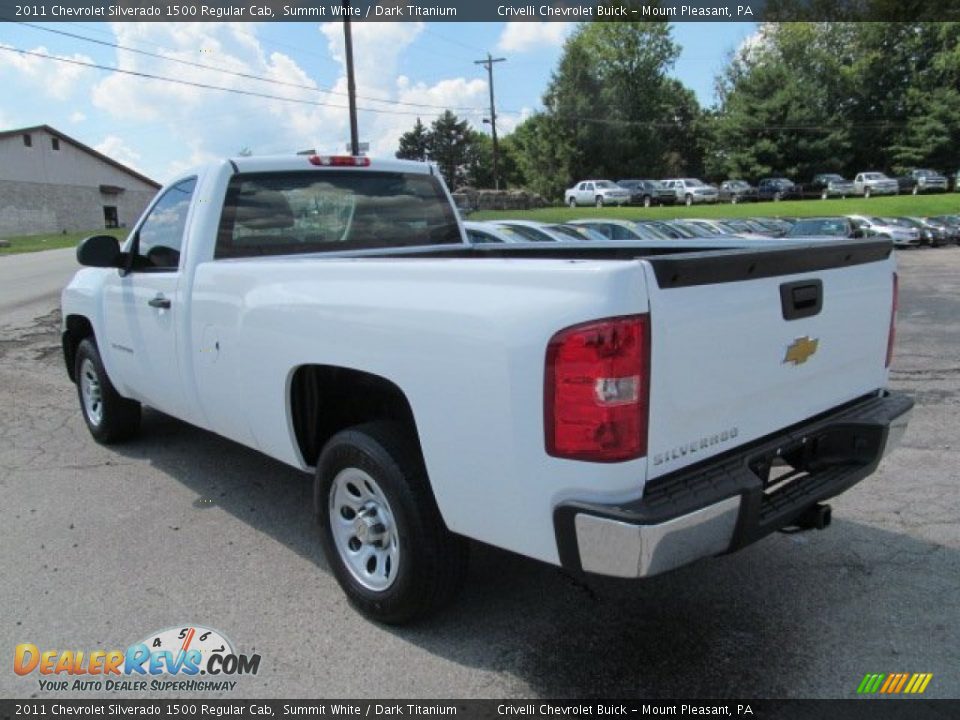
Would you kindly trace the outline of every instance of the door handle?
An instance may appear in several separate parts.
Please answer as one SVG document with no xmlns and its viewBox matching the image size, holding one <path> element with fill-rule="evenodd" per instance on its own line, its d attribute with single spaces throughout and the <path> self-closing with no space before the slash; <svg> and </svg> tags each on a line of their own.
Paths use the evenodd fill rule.
<svg viewBox="0 0 960 720">
<path fill-rule="evenodd" d="M 162 309 L 169 309 L 171 306 L 171 301 L 162 295 L 158 295 L 148 301 L 148 305 L 155 308 Z"/>
</svg>

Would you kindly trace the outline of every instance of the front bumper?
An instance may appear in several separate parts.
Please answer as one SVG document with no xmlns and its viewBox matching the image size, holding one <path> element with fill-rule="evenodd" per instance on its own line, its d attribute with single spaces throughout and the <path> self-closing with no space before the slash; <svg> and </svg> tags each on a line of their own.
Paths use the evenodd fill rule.
<svg viewBox="0 0 960 720">
<path fill-rule="evenodd" d="M 630 578 L 651 576 L 685 565 L 701 558 L 733 552 L 793 523 L 807 508 L 843 492 L 873 472 L 883 456 L 896 447 L 906 430 L 913 401 L 903 394 L 884 391 L 859 400 L 715 458 L 650 481 L 641 499 L 616 506 L 567 501 L 554 509 L 554 524 L 561 563 L 567 570 Z M 770 481 L 770 470 L 784 459 L 795 469 L 786 479 Z"/>
</svg>

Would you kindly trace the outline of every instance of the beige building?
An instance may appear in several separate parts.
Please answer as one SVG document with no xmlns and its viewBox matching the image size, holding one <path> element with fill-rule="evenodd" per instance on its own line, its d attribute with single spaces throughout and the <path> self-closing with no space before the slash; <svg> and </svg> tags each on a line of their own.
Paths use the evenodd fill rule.
<svg viewBox="0 0 960 720">
<path fill-rule="evenodd" d="M 103 228 L 132 226 L 160 187 L 158 183 L 47 125 L 0 132 L 0 237 L 93 230 Z"/>
</svg>

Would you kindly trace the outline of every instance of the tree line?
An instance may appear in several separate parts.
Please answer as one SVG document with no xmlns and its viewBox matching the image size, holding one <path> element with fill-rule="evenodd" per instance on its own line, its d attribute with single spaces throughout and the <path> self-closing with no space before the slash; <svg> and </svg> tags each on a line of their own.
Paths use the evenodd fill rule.
<svg viewBox="0 0 960 720">
<path fill-rule="evenodd" d="M 960 23 L 768 23 L 731 55 L 716 81 L 716 106 L 701 108 L 693 92 L 669 74 L 681 51 L 667 22 L 582 23 L 567 39 L 542 99 L 543 109 L 522 122 L 500 142 L 501 185 L 529 189 L 553 200 L 578 179 L 601 178 L 696 176 L 715 181 L 781 175 L 807 182 L 816 172 L 837 172 L 849 176 L 863 170 L 884 170 L 899 173 L 910 167 L 929 166 L 951 172 L 960 167 Z M 420 121 L 401 138 L 398 157 L 437 161 L 449 186 L 492 187 L 490 138 L 447 111 L 426 128 Z"/>
</svg>

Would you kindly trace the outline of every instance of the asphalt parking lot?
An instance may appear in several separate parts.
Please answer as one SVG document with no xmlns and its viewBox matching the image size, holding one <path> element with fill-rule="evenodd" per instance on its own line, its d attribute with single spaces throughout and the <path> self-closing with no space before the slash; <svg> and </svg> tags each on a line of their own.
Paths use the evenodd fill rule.
<svg viewBox="0 0 960 720">
<path fill-rule="evenodd" d="M 403 629 L 380 628 L 349 608 L 321 556 L 310 515 L 311 479 L 243 447 L 155 413 L 146 413 L 142 438 L 122 447 L 106 449 L 90 440 L 61 362 L 55 301 L 34 305 L 32 320 L 0 318 L 0 609 L 0 697 L 72 697 L 82 692 L 41 693 L 36 676 L 18 677 L 10 668 L 14 646 L 27 641 L 48 649 L 121 649 L 158 629 L 195 623 L 222 630 L 242 652 L 262 655 L 259 674 L 241 678 L 229 697 L 443 697 L 852 698 L 864 673 L 931 672 L 926 697 L 960 697 L 960 439 L 960 247 L 901 252 L 901 304 L 892 385 L 913 394 L 918 404 L 903 445 L 876 474 L 833 502 L 834 524 L 824 532 L 773 536 L 743 551 L 643 582 L 597 581 L 586 585 L 549 566 L 476 544 L 467 586 L 458 604 L 430 623 Z"/>
</svg>

